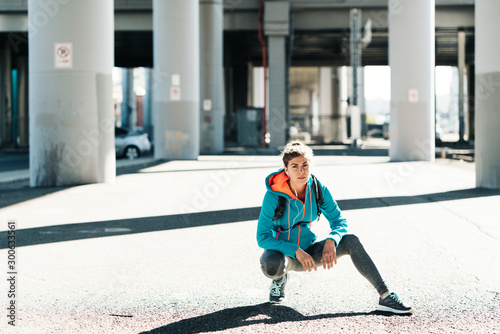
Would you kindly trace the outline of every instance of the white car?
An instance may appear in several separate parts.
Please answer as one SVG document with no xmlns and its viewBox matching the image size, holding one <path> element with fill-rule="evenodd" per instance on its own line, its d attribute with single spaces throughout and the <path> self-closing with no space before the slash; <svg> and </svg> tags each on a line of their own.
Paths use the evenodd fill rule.
<svg viewBox="0 0 500 334">
<path fill-rule="evenodd" d="M 135 159 L 151 150 L 151 142 L 149 141 L 148 134 L 143 132 L 138 132 L 132 131 L 128 129 L 119 127 L 115 127 L 115 148 L 117 157 L 124 157 L 128 159 Z"/>
</svg>

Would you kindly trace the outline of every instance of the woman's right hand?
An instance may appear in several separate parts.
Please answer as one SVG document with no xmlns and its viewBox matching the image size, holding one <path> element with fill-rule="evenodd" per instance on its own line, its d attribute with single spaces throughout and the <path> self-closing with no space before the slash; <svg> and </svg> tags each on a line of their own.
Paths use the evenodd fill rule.
<svg viewBox="0 0 500 334">
<path fill-rule="evenodd" d="M 316 272 L 317 268 L 317 267 L 315 262 L 313 258 L 299 247 L 296 251 L 295 256 L 297 260 L 301 263 L 305 272 L 309 272 L 313 270 L 313 268 Z"/>
</svg>

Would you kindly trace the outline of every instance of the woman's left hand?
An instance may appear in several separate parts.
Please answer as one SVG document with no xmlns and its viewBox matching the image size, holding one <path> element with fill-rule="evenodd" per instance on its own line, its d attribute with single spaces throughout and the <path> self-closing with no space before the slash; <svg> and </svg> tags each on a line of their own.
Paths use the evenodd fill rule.
<svg viewBox="0 0 500 334">
<path fill-rule="evenodd" d="M 321 260 L 324 269 L 331 269 L 335 263 L 336 265 L 337 263 L 336 252 L 336 248 L 335 241 L 331 239 L 327 239 L 325 243 Z"/>
</svg>

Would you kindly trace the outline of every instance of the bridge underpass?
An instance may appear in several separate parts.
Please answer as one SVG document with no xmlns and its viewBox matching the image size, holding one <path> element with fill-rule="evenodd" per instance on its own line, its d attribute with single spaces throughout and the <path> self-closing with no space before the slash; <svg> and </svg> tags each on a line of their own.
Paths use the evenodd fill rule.
<svg viewBox="0 0 500 334">
<path fill-rule="evenodd" d="M 362 50 L 361 66 L 388 65 L 388 14 L 386 1 L 374 1 L 369 8 L 361 1 L 350 1 L 332 4 L 321 1 L 307 2 L 291 0 L 290 4 L 293 30 L 293 37 L 291 53 L 291 67 L 337 67 L 349 65 L 349 40 L 350 36 L 348 12 L 353 5 L 361 9 L 363 23 L 369 17 L 372 21 L 372 39 L 368 46 Z M 262 66 L 262 46 L 258 39 L 259 1 L 238 2 L 224 1 L 224 68 L 226 75 L 226 116 L 235 112 L 235 106 L 247 106 L 250 99 L 248 93 L 249 69 Z M 435 12 L 435 65 L 457 66 L 460 33 L 465 36 L 465 64 L 468 76 L 469 126 L 472 126 L 474 118 L 473 94 L 474 90 L 474 1 L 441 1 L 437 0 Z M 149 1 L 115 1 L 115 67 L 151 67 L 153 63 L 153 39 L 152 6 Z M 7 24 L 3 29 L 2 37 L 7 41 L 4 45 L 13 47 L 12 36 L 16 36 L 17 41 L 27 40 L 22 21 L 26 25 L 26 10 L 20 1 L 20 6 L 7 9 L 0 7 L 2 16 L 20 20 L 12 31 Z M 20 63 L 27 53 L 26 43 L 17 43 L 15 53 L 11 49 L 12 64 Z M 16 145 L 16 140 L 7 136 L 2 141 L 4 145 Z M 241 79 L 227 83 L 229 77 Z M 234 125 L 226 121 L 226 128 Z"/>
<path fill-rule="evenodd" d="M 297 1 L 292 1 L 293 31 L 293 44 L 291 54 L 291 67 L 338 67 L 350 65 L 350 51 L 349 8 L 347 4 L 337 4 L 331 5 L 319 3 L 307 6 Z M 115 66 L 125 68 L 144 67 L 153 68 L 153 41 L 152 4 L 144 1 L 131 1 L 125 2 L 115 1 Z M 225 2 L 224 15 L 224 69 L 238 77 L 249 77 L 243 74 L 248 68 L 262 66 L 262 47 L 258 37 L 258 1 L 238 2 L 230 2 Z M 474 68 L 474 11 L 473 0 L 469 3 L 463 1 L 454 5 L 454 1 L 438 1 L 436 8 L 435 61 L 436 66 L 458 66 L 458 32 L 465 33 L 465 63 L 468 69 L 468 82 L 473 86 Z M 362 51 L 361 66 L 380 65 L 388 65 L 388 11 L 384 1 L 372 2 L 372 7 L 361 6 L 363 23 L 368 19 L 372 20 L 372 41 Z M 6 51 L 11 54 L 12 65 L 15 69 L 28 55 L 27 32 L 22 30 L 21 22 L 26 21 L 26 8 L 20 3 L 19 7 L 10 6 L 11 11 L 4 10 L 2 15 L 18 22 L 13 27 L 19 31 L 4 31 L 0 36 Z M 225 92 L 236 99 L 231 103 L 226 103 L 226 115 L 236 111 L 234 106 L 247 106 L 249 101 L 247 83 L 234 83 L 230 86 L 226 84 Z M 14 138 L 8 138 L 9 131 L 5 131 L 2 139 L 3 145 L 16 144 Z M 17 144 L 23 147 L 27 142 L 27 131 L 20 131 L 21 137 Z M 473 106 L 469 106 L 469 124 L 473 124 Z M 471 85 L 468 90 L 469 94 L 475 91 Z M 473 100 L 474 96 L 470 94 L 469 101 Z M 19 98 L 23 98 L 22 91 Z M 226 127 L 232 126 L 226 123 Z"/>
</svg>

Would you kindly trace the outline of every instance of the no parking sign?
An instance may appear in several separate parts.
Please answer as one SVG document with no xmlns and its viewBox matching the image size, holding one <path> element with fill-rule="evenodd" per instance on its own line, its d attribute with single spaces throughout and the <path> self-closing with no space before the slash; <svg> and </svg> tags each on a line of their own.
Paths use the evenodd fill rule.
<svg viewBox="0 0 500 334">
<path fill-rule="evenodd" d="M 55 68 L 72 68 L 72 56 L 73 54 L 72 43 L 55 43 Z"/>
</svg>

